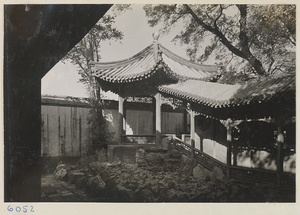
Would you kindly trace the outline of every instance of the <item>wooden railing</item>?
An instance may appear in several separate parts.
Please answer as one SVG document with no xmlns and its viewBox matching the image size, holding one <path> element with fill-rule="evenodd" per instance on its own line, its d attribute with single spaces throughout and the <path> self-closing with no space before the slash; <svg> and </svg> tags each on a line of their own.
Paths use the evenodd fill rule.
<svg viewBox="0 0 300 215">
<path fill-rule="evenodd" d="M 194 150 L 195 152 L 195 158 L 199 164 L 203 166 L 212 171 L 214 167 L 218 167 L 222 169 L 225 174 L 227 171 L 227 165 L 218 160 L 210 156 L 203 152 L 198 149 L 195 148 Z"/>
<path fill-rule="evenodd" d="M 280 184 L 285 185 L 291 187 L 295 186 L 295 174 L 291 173 L 278 173 L 277 171 L 258 169 L 236 166 L 228 166 L 220 161 L 203 152 L 196 148 L 194 148 L 194 157 L 198 164 L 202 165 L 202 166 L 211 171 L 216 167 L 221 168 L 225 174 L 229 173 L 230 178 L 246 182 L 261 183 L 278 183 L 280 179 Z M 150 144 L 155 144 L 156 135 L 123 135 L 122 137 L 125 145 Z M 161 138 L 169 137 L 171 142 L 177 150 L 186 155 L 190 157 L 192 152 L 191 144 L 183 141 L 184 138 L 181 139 L 171 134 L 162 134 Z"/>
<path fill-rule="evenodd" d="M 258 169 L 251 168 L 236 166 L 230 166 L 229 169 L 230 174 L 230 178 L 237 179 L 235 180 L 240 180 L 249 182 L 270 183 L 278 183 L 280 179 L 280 184 L 291 186 L 295 186 L 295 174 L 291 173 L 285 173 L 287 172 L 278 173 L 277 171 Z"/>
<path fill-rule="evenodd" d="M 179 151 L 188 156 L 192 155 L 191 154 L 191 145 L 187 143 L 184 142 L 180 139 L 175 136 L 173 136 L 172 140 L 172 144 L 173 143 L 175 148 Z"/>
<path fill-rule="evenodd" d="M 196 148 L 194 148 L 194 152 L 196 161 L 201 165 L 206 168 L 212 171 L 214 167 L 218 167 L 221 168 L 226 174 L 227 169 L 225 164 L 218 160 L 210 156 Z M 176 137 L 173 137 L 173 142 L 176 149 L 189 156 L 191 156 L 191 145 L 187 143 Z"/>
<path fill-rule="evenodd" d="M 196 148 L 194 148 L 195 159 L 197 163 L 201 165 L 207 169 L 211 171 L 216 167 L 221 168 L 225 174 L 229 173 L 230 178 L 246 182 L 261 183 L 278 183 L 280 179 L 280 184 L 285 185 L 289 187 L 295 187 L 295 174 L 291 173 L 278 173 L 277 171 L 258 169 L 244 167 L 236 166 L 228 166 L 220 161 L 203 152 Z M 173 135 L 172 141 L 176 149 L 188 156 L 191 156 L 191 145 L 174 136 Z"/>
<path fill-rule="evenodd" d="M 238 180 L 245 180 L 245 179 L 249 182 L 262 182 L 266 183 L 271 182 L 271 183 L 276 182 L 277 177 L 277 173 L 278 172 L 269 170 L 255 169 L 251 168 L 234 166 L 230 166 L 229 169 L 230 177 L 235 179 Z"/>
</svg>

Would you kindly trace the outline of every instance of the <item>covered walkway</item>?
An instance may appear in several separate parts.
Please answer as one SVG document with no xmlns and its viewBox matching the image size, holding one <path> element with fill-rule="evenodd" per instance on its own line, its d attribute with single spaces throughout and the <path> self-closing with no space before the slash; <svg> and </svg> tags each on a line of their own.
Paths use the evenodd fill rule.
<svg viewBox="0 0 300 215">
<path fill-rule="evenodd" d="M 161 133 L 161 106 L 164 102 L 170 104 L 175 108 L 184 109 L 186 124 L 189 120 L 189 125 L 183 133 L 177 135 L 176 144 L 187 150 L 193 160 L 197 159 L 201 165 L 209 167 L 209 165 L 218 166 L 230 177 L 232 176 L 244 178 L 249 178 L 249 172 L 256 171 L 252 180 L 262 181 L 261 179 L 277 178 L 277 183 L 284 183 L 285 178 L 292 178 L 291 181 L 295 181 L 295 175 L 291 174 L 287 177 L 283 167 L 285 156 L 295 152 L 295 76 L 289 76 L 277 78 L 268 78 L 252 83 L 246 83 L 242 85 L 231 85 L 216 83 L 222 74 L 222 67 L 218 66 L 197 64 L 184 59 L 169 51 L 158 43 L 158 35 L 154 34 L 154 43 L 127 60 L 107 63 L 92 63 L 91 66 L 95 77 L 103 90 L 111 90 L 119 95 L 119 145 L 125 144 L 122 137 L 126 137 L 126 99 L 133 97 L 151 97 L 153 105 L 153 131 L 156 138 L 155 143 L 156 147 L 162 147 L 162 138 L 166 135 Z M 275 171 L 259 172 L 258 176 L 256 169 L 237 166 L 237 153 L 247 150 L 266 150 L 270 145 L 275 156 Z M 253 122 L 262 122 L 270 127 L 262 135 L 267 137 L 268 142 L 260 141 L 259 146 L 252 140 L 243 140 L 246 144 L 240 141 L 240 136 L 257 136 L 257 127 L 247 128 L 240 132 L 239 126 L 243 124 L 253 124 Z M 214 149 L 216 155 L 225 153 L 225 160 L 221 161 L 206 153 L 203 149 L 205 135 L 209 137 L 214 143 L 224 146 L 222 150 Z M 177 140 L 182 136 L 182 140 Z"/>
</svg>

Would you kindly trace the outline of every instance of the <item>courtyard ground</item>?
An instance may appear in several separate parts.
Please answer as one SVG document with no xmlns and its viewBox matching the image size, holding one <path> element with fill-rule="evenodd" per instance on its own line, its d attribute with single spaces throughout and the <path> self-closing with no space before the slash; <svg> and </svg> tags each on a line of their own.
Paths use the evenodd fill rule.
<svg viewBox="0 0 300 215">
<path fill-rule="evenodd" d="M 70 164 L 65 163 L 58 165 L 54 173 L 46 174 L 42 176 L 42 201 L 50 202 L 54 201 L 63 202 L 295 202 L 295 188 L 282 188 L 275 184 L 248 183 L 239 181 L 227 180 L 219 169 L 215 169 L 211 172 L 197 164 L 193 169 L 189 158 L 175 151 L 170 153 L 163 151 L 148 149 L 139 149 L 136 154 L 136 162 L 133 164 L 119 162 L 109 163 L 105 161 L 105 156 L 98 155 L 92 156 L 87 156 L 78 160 L 78 162 Z"/>
</svg>

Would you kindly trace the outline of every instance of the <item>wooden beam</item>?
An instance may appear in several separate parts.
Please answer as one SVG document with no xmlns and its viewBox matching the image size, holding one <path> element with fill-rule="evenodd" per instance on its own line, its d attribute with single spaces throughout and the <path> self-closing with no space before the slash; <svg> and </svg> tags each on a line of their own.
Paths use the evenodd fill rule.
<svg viewBox="0 0 300 215">
<path fill-rule="evenodd" d="M 155 95 L 156 105 L 156 116 L 155 114 L 156 118 L 156 143 L 157 145 L 161 145 L 161 95 L 162 94 L 158 93 Z"/>
</svg>

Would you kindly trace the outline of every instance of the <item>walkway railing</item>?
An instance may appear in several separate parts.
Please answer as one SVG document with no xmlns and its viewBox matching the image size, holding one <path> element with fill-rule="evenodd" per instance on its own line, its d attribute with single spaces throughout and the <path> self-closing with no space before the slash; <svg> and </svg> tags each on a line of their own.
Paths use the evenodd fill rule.
<svg viewBox="0 0 300 215">
<path fill-rule="evenodd" d="M 174 135 L 172 138 L 172 142 L 173 142 L 175 148 L 180 151 L 184 154 L 188 156 L 192 155 L 191 154 L 191 145 L 188 143 L 184 142 L 180 139 L 178 138 Z"/>
<path fill-rule="evenodd" d="M 236 166 L 228 166 L 220 161 L 210 156 L 196 148 L 194 148 L 195 159 L 197 163 L 201 165 L 207 169 L 212 171 L 214 167 L 218 167 L 222 169 L 225 175 L 229 172 L 230 179 L 234 179 L 239 180 L 246 182 L 263 183 L 279 183 L 278 178 L 280 178 L 280 184 L 285 185 L 289 187 L 295 187 L 295 174 L 283 172 L 284 173 L 278 173 L 277 171 L 258 169 L 244 167 Z M 173 135 L 172 141 L 176 149 L 188 156 L 191 156 L 191 145 L 174 136 Z"/>
<path fill-rule="evenodd" d="M 196 162 L 211 171 L 216 167 L 221 168 L 225 174 L 230 176 L 230 178 L 234 179 L 248 182 L 271 183 L 278 183 L 280 179 L 280 184 L 291 186 L 295 185 L 295 174 L 291 173 L 278 173 L 277 171 L 258 169 L 244 167 L 238 166 L 229 166 L 207 154 L 196 148 L 194 148 L 194 157 Z M 189 135 L 183 135 L 182 139 L 179 138 L 172 134 L 162 134 L 161 137 L 163 139 L 169 137 L 172 142 L 177 150 L 186 155 L 190 157 L 192 153 L 192 150 L 189 139 Z M 144 144 L 154 145 L 156 137 L 155 135 L 123 135 L 122 138 L 124 145 L 146 145 Z"/>
<path fill-rule="evenodd" d="M 214 167 L 218 167 L 222 169 L 225 174 L 227 170 L 227 166 L 225 164 L 218 160 L 210 156 L 203 152 L 198 149 L 195 148 L 194 150 L 195 152 L 195 158 L 198 162 L 200 164 L 208 169 L 212 171 Z"/>
<path fill-rule="evenodd" d="M 221 168 L 226 174 L 227 168 L 226 170 L 226 165 L 220 161 L 210 156 L 196 148 L 194 148 L 194 152 L 196 161 L 201 165 L 206 168 L 212 171 L 215 166 Z M 187 143 L 176 137 L 173 137 L 173 142 L 176 149 L 189 156 L 191 156 L 191 145 Z"/>
<path fill-rule="evenodd" d="M 230 174 L 230 178 L 241 180 L 249 182 L 270 183 L 278 183 L 278 174 L 280 174 L 280 184 L 291 186 L 295 186 L 295 175 L 296 174 L 283 172 L 284 173 L 278 173 L 277 171 L 258 169 L 251 168 L 236 166 L 230 166 L 229 169 Z"/>
</svg>

